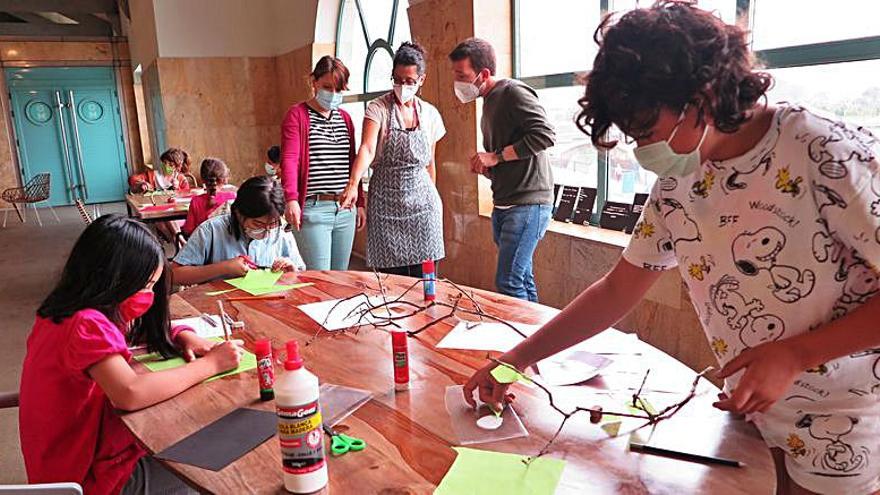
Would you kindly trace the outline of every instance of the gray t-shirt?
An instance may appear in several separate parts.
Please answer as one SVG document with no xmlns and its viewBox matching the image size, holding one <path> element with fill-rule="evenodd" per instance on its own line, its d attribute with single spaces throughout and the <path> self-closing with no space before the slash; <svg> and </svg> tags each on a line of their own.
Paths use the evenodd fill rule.
<svg viewBox="0 0 880 495">
<path fill-rule="evenodd" d="M 555 133 L 533 88 L 517 80 L 504 79 L 496 82 L 495 86 L 484 98 L 481 125 L 484 149 L 489 152 L 497 152 L 511 144 L 521 159 L 500 163 L 488 171 L 492 183 L 493 199 L 496 206 L 543 204 L 553 204 L 553 179 L 548 154 L 544 151 L 555 144 Z"/>
</svg>

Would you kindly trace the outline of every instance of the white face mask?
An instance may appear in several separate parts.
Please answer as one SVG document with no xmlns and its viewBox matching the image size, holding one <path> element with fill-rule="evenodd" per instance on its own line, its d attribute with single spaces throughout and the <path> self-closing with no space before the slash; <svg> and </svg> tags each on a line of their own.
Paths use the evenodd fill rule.
<svg viewBox="0 0 880 495">
<path fill-rule="evenodd" d="M 419 88 L 419 84 L 409 85 L 394 84 L 393 89 L 394 93 L 399 101 L 404 104 L 405 104 L 414 99 L 417 93 Z"/>
<path fill-rule="evenodd" d="M 478 86 L 474 83 L 479 77 L 478 75 L 472 82 L 454 81 L 454 91 L 458 99 L 465 104 L 476 100 L 480 95 L 482 85 Z"/>
<path fill-rule="evenodd" d="M 670 135 L 666 140 L 639 147 L 634 150 L 635 157 L 642 167 L 662 177 L 681 177 L 689 175 L 698 169 L 701 164 L 700 149 L 708 133 L 709 126 L 706 124 L 699 142 L 691 152 L 679 154 L 675 152 L 669 144 L 676 134 L 683 122 L 687 107 L 685 107 L 678 122 Z"/>
</svg>

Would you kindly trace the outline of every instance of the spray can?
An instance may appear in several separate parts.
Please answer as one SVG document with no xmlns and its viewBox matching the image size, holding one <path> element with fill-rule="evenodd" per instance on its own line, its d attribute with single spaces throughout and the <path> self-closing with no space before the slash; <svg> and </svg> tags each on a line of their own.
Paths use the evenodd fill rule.
<svg viewBox="0 0 880 495">
<path fill-rule="evenodd" d="M 287 358 L 284 364 L 285 371 L 275 384 L 275 397 L 278 420 L 278 434 L 281 448 L 284 484 L 287 491 L 299 494 L 314 493 L 328 484 L 328 475 L 323 442 L 322 417 L 319 404 L 319 382 L 317 377 L 303 367 L 303 361 L 300 356 L 298 342 L 290 341 L 286 344 Z"/>
</svg>

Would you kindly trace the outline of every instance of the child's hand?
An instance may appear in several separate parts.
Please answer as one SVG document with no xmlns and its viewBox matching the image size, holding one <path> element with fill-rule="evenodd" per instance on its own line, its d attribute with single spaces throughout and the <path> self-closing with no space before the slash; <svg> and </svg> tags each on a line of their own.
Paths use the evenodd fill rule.
<svg viewBox="0 0 880 495">
<path fill-rule="evenodd" d="M 239 340 L 230 340 L 232 341 L 218 343 L 206 354 L 205 359 L 210 360 L 215 366 L 215 374 L 224 372 L 235 368 L 239 365 L 243 351 L 242 349 L 243 341 Z"/>
<path fill-rule="evenodd" d="M 246 260 L 241 257 L 237 257 L 221 262 L 223 271 L 227 276 L 234 277 L 240 277 L 246 275 L 249 270 L 249 267 Z"/>
<path fill-rule="evenodd" d="M 188 330 L 184 330 L 177 336 L 176 341 L 182 351 L 184 359 L 188 362 L 193 360 L 197 357 L 205 356 L 217 343 L 205 339 L 199 336 L 195 332 Z"/>
<path fill-rule="evenodd" d="M 279 258 L 274 261 L 271 270 L 274 272 L 291 272 L 296 271 L 296 267 L 294 263 L 290 259 L 286 258 Z"/>
<path fill-rule="evenodd" d="M 735 413 L 746 414 L 757 412 L 766 412 L 774 403 L 778 401 L 794 382 L 797 376 L 806 369 L 802 362 L 798 348 L 794 343 L 784 341 L 778 342 L 769 342 L 744 351 L 732 360 L 717 373 L 718 378 L 726 378 L 740 370 L 745 370 L 736 387 L 729 396 L 713 404 L 717 408 Z"/>
</svg>

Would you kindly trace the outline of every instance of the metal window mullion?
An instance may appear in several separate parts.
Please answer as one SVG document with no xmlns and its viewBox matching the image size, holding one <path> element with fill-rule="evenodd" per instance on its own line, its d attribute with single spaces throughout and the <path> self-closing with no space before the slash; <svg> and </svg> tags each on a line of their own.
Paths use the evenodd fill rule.
<svg viewBox="0 0 880 495">
<path fill-rule="evenodd" d="M 394 38 L 396 27 L 397 16 L 399 5 L 399 0 L 394 0 L 393 2 L 392 9 L 390 25 L 387 39 L 389 44 L 394 45 Z"/>
<path fill-rule="evenodd" d="M 591 217 L 591 225 L 598 225 L 601 217 L 601 212 L 607 200 L 608 194 L 608 180 L 610 164 L 610 151 L 601 147 L 597 149 L 597 192 L 595 209 Z"/>
<path fill-rule="evenodd" d="M 783 68 L 859 61 L 876 59 L 880 58 L 880 36 L 868 37 L 800 45 L 760 50 L 755 52 L 756 57 L 765 62 L 768 68 Z"/>
</svg>

